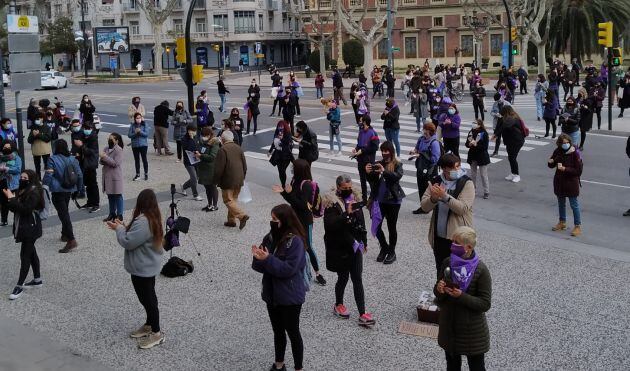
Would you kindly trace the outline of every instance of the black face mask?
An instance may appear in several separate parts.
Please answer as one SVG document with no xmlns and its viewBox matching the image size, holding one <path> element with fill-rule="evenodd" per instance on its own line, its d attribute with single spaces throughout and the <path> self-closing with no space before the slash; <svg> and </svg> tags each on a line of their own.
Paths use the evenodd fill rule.
<svg viewBox="0 0 630 371">
<path fill-rule="evenodd" d="M 346 189 L 344 190 L 339 190 L 338 192 L 339 196 L 340 196 L 345 199 L 352 195 L 352 190 L 350 189 Z"/>
<path fill-rule="evenodd" d="M 22 190 L 27 189 L 30 184 L 30 180 L 20 179 L 19 184 L 19 189 Z"/>
<path fill-rule="evenodd" d="M 115 145 L 114 141 L 112 139 L 108 139 L 108 145 L 110 149 L 113 149 Z"/>
<path fill-rule="evenodd" d="M 13 152 L 11 148 L 5 149 L 7 148 L 3 148 L 2 151 L 2 153 L 5 155 L 9 155 L 13 153 L 11 152 Z"/>
<path fill-rule="evenodd" d="M 280 223 L 272 220 L 271 222 L 270 220 L 271 234 L 274 241 L 274 242 L 278 242 L 281 236 L 280 226 L 279 225 Z"/>
</svg>

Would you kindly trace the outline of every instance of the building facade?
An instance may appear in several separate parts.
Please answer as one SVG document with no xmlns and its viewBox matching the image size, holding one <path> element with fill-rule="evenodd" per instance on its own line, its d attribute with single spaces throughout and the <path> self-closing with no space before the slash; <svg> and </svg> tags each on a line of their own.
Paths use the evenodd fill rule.
<svg viewBox="0 0 630 371">
<path fill-rule="evenodd" d="M 230 68 L 238 68 L 239 61 L 243 60 L 245 66 L 256 66 L 255 45 L 260 42 L 263 55 L 262 63 L 274 63 L 280 66 L 304 63 L 306 46 L 296 24 L 291 24 L 281 0 L 197 0 L 194 8 L 191 25 L 191 53 L 193 62 L 208 68 L 216 68 L 220 64 Z M 120 55 L 120 68 L 133 69 L 141 59 L 146 70 L 154 64 L 155 58 L 153 51 L 155 37 L 151 23 L 135 0 L 84 0 L 81 10 L 81 0 L 48 0 L 44 9 L 38 9 L 28 0 L 18 1 L 18 13 L 23 14 L 35 14 L 47 21 L 51 21 L 58 17 L 67 16 L 74 20 L 76 31 L 82 30 L 82 10 L 85 18 L 85 30 L 91 30 L 96 27 L 119 26 L 129 27 L 130 51 Z M 175 50 L 176 37 L 183 37 L 187 11 L 190 4 L 190 0 L 178 0 L 173 11 L 163 24 L 161 38 L 164 50 L 162 57 L 163 69 L 176 67 Z M 97 52 L 90 56 L 88 63 L 92 69 L 100 69 L 109 67 L 109 54 L 99 54 L 97 47 Z M 168 0 L 155 0 L 156 6 L 164 8 Z M 219 45 L 219 51 L 214 50 L 213 45 Z"/>
</svg>

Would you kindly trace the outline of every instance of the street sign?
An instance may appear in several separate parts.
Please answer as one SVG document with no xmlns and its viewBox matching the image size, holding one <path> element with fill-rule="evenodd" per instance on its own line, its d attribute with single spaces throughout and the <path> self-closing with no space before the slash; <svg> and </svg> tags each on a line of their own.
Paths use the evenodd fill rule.
<svg viewBox="0 0 630 371">
<path fill-rule="evenodd" d="M 265 58 L 265 54 L 259 53 L 254 55 L 256 56 L 254 57 L 259 58 Z"/>
<path fill-rule="evenodd" d="M 260 42 L 256 42 L 255 47 L 255 54 L 261 54 L 262 52 L 262 43 Z"/>
<path fill-rule="evenodd" d="M 39 33 L 38 24 L 38 18 L 35 16 L 18 15 L 10 14 L 7 17 L 7 29 L 9 33 Z"/>
<path fill-rule="evenodd" d="M 39 53 L 40 47 L 39 38 L 39 34 L 8 34 L 8 50 L 14 53 L 31 52 L 35 52 Z"/>
<path fill-rule="evenodd" d="M 38 71 L 32 71 L 30 72 L 12 72 L 11 77 L 11 89 L 14 91 L 28 90 L 41 88 L 41 73 Z"/>
<path fill-rule="evenodd" d="M 400 48 L 398 47 L 393 47 L 391 48 L 393 52 L 399 52 L 400 50 Z"/>
</svg>

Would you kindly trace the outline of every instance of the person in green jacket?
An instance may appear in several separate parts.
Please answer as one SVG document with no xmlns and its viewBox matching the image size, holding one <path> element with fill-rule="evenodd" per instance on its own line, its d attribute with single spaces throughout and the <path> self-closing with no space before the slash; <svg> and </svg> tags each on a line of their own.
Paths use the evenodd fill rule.
<svg viewBox="0 0 630 371">
<path fill-rule="evenodd" d="M 444 349 L 447 363 L 447 370 L 461 370 L 461 355 L 467 356 L 468 364 L 471 371 L 485 371 L 485 364 L 484 355 L 488 352 L 490 344 L 490 336 L 485 314 L 491 307 L 491 277 L 488 268 L 479 258 L 474 249 L 476 245 L 476 232 L 471 228 L 464 225 L 456 229 L 452 237 L 451 255 L 443 261 L 434 289 L 435 301 L 440 309 L 438 344 Z"/>
<path fill-rule="evenodd" d="M 201 131 L 201 144 L 198 155 L 196 155 L 200 160 L 198 167 L 198 183 L 203 185 L 205 187 L 208 203 L 208 205 L 201 210 L 208 212 L 218 210 L 217 204 L 218 198 L 218 191 L 214 177 L 215 159 L 220 147 L 220 142 L 219 138 L 215 137 L 213 130 L 209 127 L 204 127 Z"/>
</svg>

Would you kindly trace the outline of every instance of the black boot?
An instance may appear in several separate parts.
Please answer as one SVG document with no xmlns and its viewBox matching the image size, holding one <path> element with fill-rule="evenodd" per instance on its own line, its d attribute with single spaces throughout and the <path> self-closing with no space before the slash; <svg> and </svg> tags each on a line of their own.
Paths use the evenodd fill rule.
<svg viewBox="0 0 630 371">
<path fill-rule="evenodd" d="M 420 206 L 419 208 L 413 211 L 412 213 L 415 215 L 419 215 L 426 214 L 426 213 Z"/>
<path fill-rule="evenodd" d="M 396 253 L 393 251 L 392 251 L 388 253 L 387 256 L 383 262 L 383 264 L 389 265 L 390 264 L 394 263 L 396 260 Z"/>
<path fill-rule="evenodd" d="M 385 259 L 387 255 L 387 251 L 386 249 L 381 247 L 380 251 L 377 257 L 376 262 L 382 263 Z"/>
</svg>

